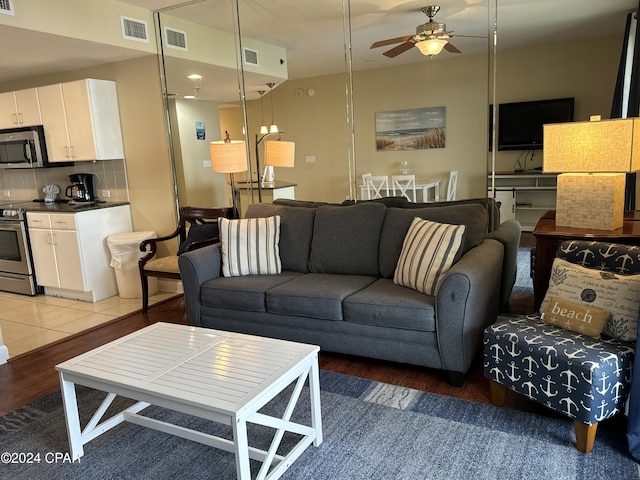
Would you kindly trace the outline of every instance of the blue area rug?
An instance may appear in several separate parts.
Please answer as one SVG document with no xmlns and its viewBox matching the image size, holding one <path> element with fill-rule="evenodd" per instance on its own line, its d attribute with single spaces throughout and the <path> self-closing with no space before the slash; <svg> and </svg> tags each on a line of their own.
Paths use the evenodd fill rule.
<svg viewBox="0 0 640 480">
<path fill-rule="evenodd" d="M 531 268 L 530 261 L 531 249 L 521 247 L 518 249 L 517 266 L 517 274 L 516 281 L 512 290 L 514 293 L 533 294 L 533 281 L 531 277 Z"/>
<path fill-rule="evenodd" d="M 311 446 L 282 477 L 288 479 L 380 479 L 388 480 L 411 479 L 590 479 L 638 479 L 638 465 L 627 454 L 624 431 L 618 422 L 599 426 L 593 453 L 586 455 L 578 452 L 574 446 L 573 428 L 570 420 L 538 415 L 484 405 L 329 372 L 322 371 L 320 376 L 324 433 L 324 441 L 318 448 Z M 54 460 L 54 454 L 67 452 L 67 440 L 60 395 L 53 394 L 0 419 L 0 452 L 10 452 L 40 454 L 40 463 L 0 465 L 1 478 L 22 479 L 200 479 L 235 479 L 235 462 L 231 454 L 131 424 L 121 425 L 84 446 L 86 455 L 74 464 Z M 229 434 L 228 428 L 199 419 L 153 407 L 153 416 L 217 434 Z M 103 398 L 98 392 L 78 386 L 79 405 L 95 408 Z M 263 448 L 268 438 L 266 429 L 256 428 L 249 432 L 250 443 Z M 282 411 L 285 400 L 277 397 L 269 411 Z M 309 417 L 305 408 L 294 415 L 299 421 Z M 252 466 L 253 475 L 257 472 L 257 464 Z"/>
</svg>

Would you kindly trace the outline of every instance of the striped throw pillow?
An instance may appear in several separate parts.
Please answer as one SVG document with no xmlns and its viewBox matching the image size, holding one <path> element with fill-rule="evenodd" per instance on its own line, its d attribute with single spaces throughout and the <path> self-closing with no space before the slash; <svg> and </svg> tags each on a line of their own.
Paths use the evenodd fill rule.
<svg viewBox="0 0 640 480">
<path fill-rule="evenodd" d="M 395 284 L 407 287 L 429 295 L 435 295 L 441 280 L 453 264 L 456 255 L 461 246 L 466 226 L 462 225 L 443 224 L 420 219 L 414 218 L 406 235 L 393 278 Z"/>
<path fill-rule="evenodd" d="M 280 216 L 273 216 L 265 218 L 233 219 L 219 218 L 220 237 L 222 246 L 222 262 L 223 276 L 227 277 L 264 274 L 277 274 L 281 272 L 281 263 L 279 253 Z"/>
</svg>

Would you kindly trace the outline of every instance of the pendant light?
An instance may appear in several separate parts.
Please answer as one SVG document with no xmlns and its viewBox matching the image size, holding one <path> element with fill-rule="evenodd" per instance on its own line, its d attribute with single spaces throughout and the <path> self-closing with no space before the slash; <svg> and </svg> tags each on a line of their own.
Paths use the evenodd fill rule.
<svg viewBox="0 0 640 480">
<path fill-rule="evenodd" d="M 263 90 L 258 91 L 258 92 L 260 96 L 262 116 L 262 123 L 260 129 L 260 134 L 263 135 L 269 133 L 268 129 L 264 121 L 264 113 L 263 100 L 263 96 L 265 92 L 264 90 Z"/>
<path fill-rule="evenodd" d="M 273 97 L 273 88 L 275 85 L 275 83 L 267 83 L 268 88 L 269 86 L 270 92 L 271 101 L 272 117 L 272 122 L 270 126 L 269 133 L 278 133 L 279 131 L 274 119 Z"/>
</svg>

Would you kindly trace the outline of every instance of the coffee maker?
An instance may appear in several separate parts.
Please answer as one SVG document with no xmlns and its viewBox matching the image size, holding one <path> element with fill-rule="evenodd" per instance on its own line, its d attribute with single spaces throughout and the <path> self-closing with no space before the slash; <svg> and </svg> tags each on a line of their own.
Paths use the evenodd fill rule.
<svg viewBox="0 0 640 480">
<path fill-rule="evenodd" d="M 97 199 L 94 193 L 93 178 L 93 174 L 81 173 L 68 175 L 72 185 L 68 186 L 65 191 L 65 195 L 74 202 L 83 203 L 95 202 Z"/>
</svg>

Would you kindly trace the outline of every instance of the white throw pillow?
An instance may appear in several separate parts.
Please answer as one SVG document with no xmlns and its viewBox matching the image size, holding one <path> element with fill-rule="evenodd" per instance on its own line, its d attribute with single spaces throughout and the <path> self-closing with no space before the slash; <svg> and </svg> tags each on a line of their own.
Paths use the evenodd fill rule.
<svg viewBox="0 0 640 480">
<path fill-rule="evenodd" d="M 233 219 L 219 218 L 220 237 L 222 246 L 222 268 L 224 277 L 265 274 L 276 274 L 281 273 L 281 263 L 279 254 L 280 216 L 274 216 L 265 218 Z"/>
<path fill-rule="evenodd" d="M 465 229 L 465 225 L 452 225 L 433 222 L 415 217 L 406 235 L 393 278 L 395 284 L 407 287 L 429 295 L 435 295 L 442 279 L 453 264 L 457 253 L 461 247 Z"/>
<path fill-rule="evenodd" d="M 633 275 L 625 276 L 606 271 L 601 271 L 583 267 L 556 257 L 553 262 L 548 289 L 540 308 L 540 312 L 545 312 L 548 308 L 551 298 L 555 297 L 589 307 L 598 308 L 612 313 L 612 317 L 607 321 L 603 334 L 625 341 L 631 341 L 635 340 L 637 333 L 638 314 L 640 309 L 640 275 Z"/>
</svg>

